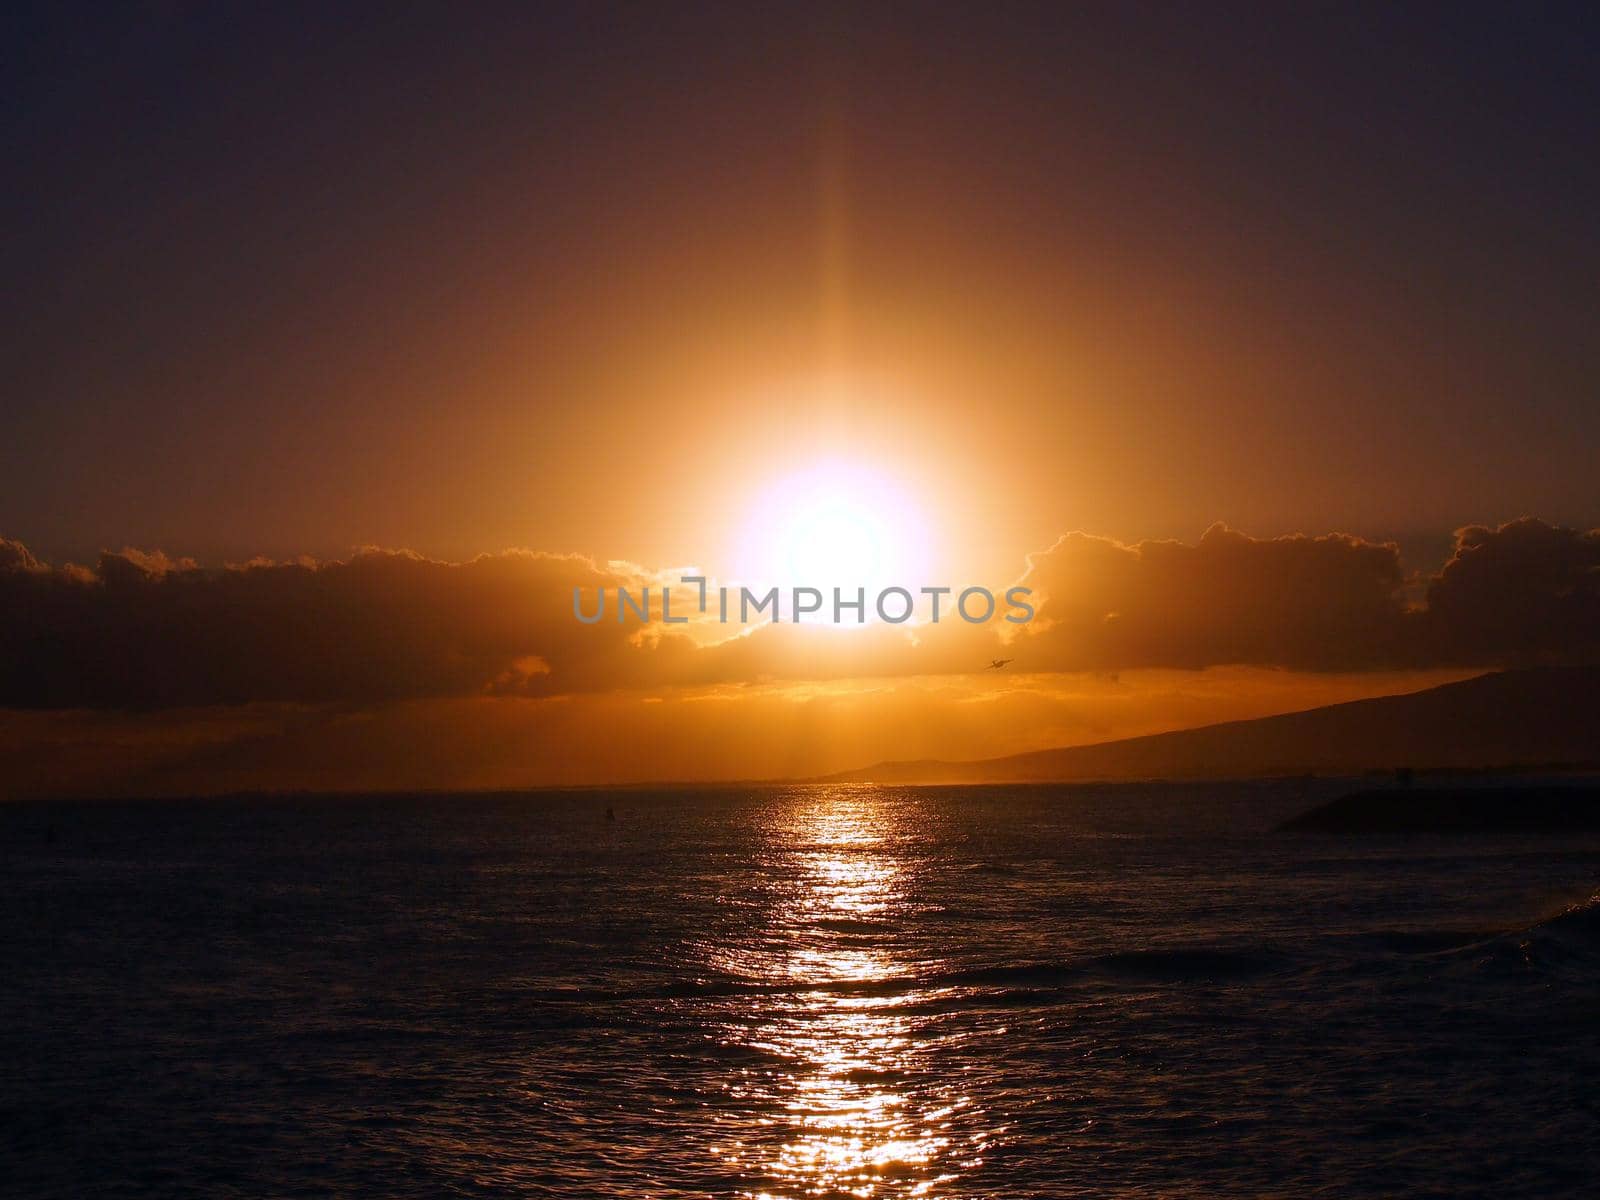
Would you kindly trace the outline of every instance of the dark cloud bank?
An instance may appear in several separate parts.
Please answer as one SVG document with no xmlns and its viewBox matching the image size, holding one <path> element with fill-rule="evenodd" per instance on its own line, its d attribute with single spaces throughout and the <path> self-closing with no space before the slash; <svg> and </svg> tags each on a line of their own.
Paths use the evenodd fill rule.
<svg viewBox="0 0 1600 1200">
<path fill-rule="evenodd" d="M 1492 529 L 1473 525 L 1457 531 L 1453 556 L 1427 584 L 1421 605 L 1406 605 L 1398 547 L 1337 534 L 1258 539 L 1215 525 L 1197 543 L 1145 542 L 1131 547 L 1081 534 L 1066 535 L 1046 554 L 1031 557 L 1027 582 L 1044 595 L 1037 645 L 1058 669 L 1158 667 L 1196 668 L 1227 663 L 1319 670 L 1537 665 L 1591 662 L 1600 657 L 1600 530 L 1580 531 L 1525 518 Z"/>
<path fill-rule="evenodd" d="M 971 671 L 1008 635 L 1017 670 L 1060 671 L 1237 664 L 1319 670 L 1513 666 L 1600 661 L 1600 530 L 1580 531 L 1525 518 L 1493 529 L 1474 525 L 1458 532 L 1454 555 L 1427 584 L 1423 603 L 1408 606 L 1398 548 L 1342 535 L 1256 539 L 1216 525 L 1195 544 L 1149 541 L 1133 545 L 1073 532 L 1030 560 L 1022 582 L 1035 589 L 1037 620 L 1028 626 L 877 628 L 842 638 L 812 627 L 765 627 L 710 647 L 657 625 L 579 624 L 572 617 L 571 588 L 638 587 L 644 579 L 581 557 L 514 551 L 448 564 L 401 552 L 365 551 L 342 563 L 254 563 L 217 570 L 134 551 L 103 554 L 94 568 L 42 564 L 19 542 L 0 539 L 0 708 L 146 709 L 253 702 L 372 703 L 408 698 L 493 694 L 548 695 L 626 687 Z"/>
</svg>

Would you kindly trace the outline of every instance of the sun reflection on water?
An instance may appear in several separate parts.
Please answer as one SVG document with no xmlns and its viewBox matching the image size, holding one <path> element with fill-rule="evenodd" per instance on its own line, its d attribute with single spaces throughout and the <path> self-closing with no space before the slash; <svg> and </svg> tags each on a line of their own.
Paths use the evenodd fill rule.
<svg viewBox="0 0 1600 1200">
<path fill-rule="evenodd" d="M 973 1100 L 929 1062 L 934 1040 L 923 1007 L 940 992 L 915 983 L 920 964 L 911 927 L 916 920 L 914 835 L 882 793 L 844 792 L 799 797 L 768 835 L 775 886 L 767 940 L 741 960 L 740 967 L 774 987 L 737 1028 L 746 1045 L 772 1056 L 783 1067 L 734 1087 L 744 1101 L 766 1111 L 758 1120 L 769 1128 L 732 1137 L 721 1147 L 726 1164 L 763 1185 L 744 1194 L 765 1199 L 829 1196 L 933 1196 L 963 1168 L 977 1166 L 984 1146 L 952 1131 L 958 1119 L 971 1126 Z"/>
</svg>

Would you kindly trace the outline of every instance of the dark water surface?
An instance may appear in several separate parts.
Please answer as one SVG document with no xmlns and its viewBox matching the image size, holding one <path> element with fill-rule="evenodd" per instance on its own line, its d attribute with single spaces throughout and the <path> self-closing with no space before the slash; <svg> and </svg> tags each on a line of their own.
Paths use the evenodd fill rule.
<svg viewBox="0 0 1600 1200">
<path fill-rule="evenodd" d="M 924 790 L 864 787 L 497 796 L 27 805 L 0 808 L 0 1192 L 13 1196 L 1114 1196 L 1119 1195 L 1544 1196 L 1592 1194 L 1600 1163 L 1600 837 L 1339 837 L 1270 833 L 1274 823 L 1333 794 L 1334 784 Z"/>
</svg>

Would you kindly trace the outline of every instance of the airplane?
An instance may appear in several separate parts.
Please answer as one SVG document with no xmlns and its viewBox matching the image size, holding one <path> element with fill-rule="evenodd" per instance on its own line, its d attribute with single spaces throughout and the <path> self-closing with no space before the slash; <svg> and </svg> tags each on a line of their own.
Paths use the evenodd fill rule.
<svg viewBox="0 0 1600 1200">
<path fill-rule="evenodd" d="M 1000 659 L 992 660 L 987 669 L 998 669 L 1015 660 L 1007 657 L 1007 659 Z"/>
</svg>

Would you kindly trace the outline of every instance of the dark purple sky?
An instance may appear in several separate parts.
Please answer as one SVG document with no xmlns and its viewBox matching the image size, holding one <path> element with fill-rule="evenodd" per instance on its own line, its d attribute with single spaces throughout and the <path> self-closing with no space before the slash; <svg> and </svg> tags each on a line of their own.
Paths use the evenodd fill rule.
<svg viewBox="0 0 1600 1200">
<path fill-rule="evenodd" d="M 558 5 L 382 6 L 149 4 L 114 8 L 14 6 L 4 20 L 5 425 L 0 531 L 55 559 L 130 544 L 208 558 L 339 553 L 368 541 L 456 556 L 518 544 L 659 562 L 703 556 L 692 531 L 718 501 L 702 481 L 734 461 L 768 461 L 806 438 L 867 460 L 899 453 L 955 486 L 1014 488 L 1008 524 L 991 532 L 1010 562 L 1069 527 L 1117 536 L 1193 536 L 1217 518 L 1265 536 L 1296 529 L 1412 536 L 1525 515 L 1594 524 L 1600 267 L 1596 15 L 1589 5 L 1148 5 L 793 8 Z M 815 371 L 834 218 L 851 331 L 839 367 L 910 394 L 892 403 L 870 388 L 813 419 L 761 397 Z M 619 483 L 685 499 L 672 512 L 576 498 Z"/>
</svg>

